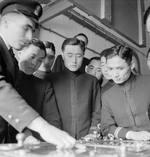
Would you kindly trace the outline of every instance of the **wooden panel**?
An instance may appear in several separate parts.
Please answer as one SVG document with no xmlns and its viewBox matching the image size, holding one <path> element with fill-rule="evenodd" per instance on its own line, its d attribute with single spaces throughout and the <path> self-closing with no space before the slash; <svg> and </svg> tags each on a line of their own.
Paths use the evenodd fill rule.
<svg viewBox="0 0 150 157">
<path fill-rule="evenodd" d="M 57 0 L 52 3 L 50 3 L 43 8 L 43 14 L 41 18 L 40 19 L 40 24 L 41 24 L 46 21 L 51 19 L 59 15 L 65 11 L 65 10 L 70 9 L 73 7 L 73 3 L 70 2 L 65 0 Z"/>
<path fill-rule="evenodd" d="M 100 15 L 100 10 L 101 0 L 71 0 L 72 2 L 76 4 L 80 7 L 85 8 L 83 9 L 87 9 L 88 13 L 89 11 L 91 16 L 91 14 L 94 15 L 95 15 L 99 17 Z"/>
<path fill-rule="evenodd" d="M 124 35 L 137 43 L 139 43 L 139 39 L 138 20 L 138 12 L 137 8 L 138 8 L 137 0 L 113 0 L 112 7 L 112 25 L 114 28 L 115 29 Z"/>
<path fill-rule="evenodd" d="M 90 16 L 92 16 L 97 19 L 101 21 L 104 24 L 114 30 L 121 35 L 132 42 L 133 43 L 139 46 L 145 46 L 145 35 L 142 22 L 143 21 L 142 18 L 143 9 L 144 3 L 143 5 L 143 0 L 68 0 L 70 1 L 79 8 L 85 12 Z"/>
</svg>

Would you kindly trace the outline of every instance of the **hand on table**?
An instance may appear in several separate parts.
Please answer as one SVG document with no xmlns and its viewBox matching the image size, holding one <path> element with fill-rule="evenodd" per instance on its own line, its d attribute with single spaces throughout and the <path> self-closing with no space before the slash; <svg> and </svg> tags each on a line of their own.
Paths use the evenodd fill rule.
<svg viewBox="0 0 150 157">
<path fill-rule="evenodd" d="M 141 140 L 146 141 L 150 140 L 150 132 L 146 131 L 137 131 L 139 132 L 133 131 L 129 131 L 128 133 L 127 131 L 126 138 L 128 139 L 137 140 Z"/>
<path fill-rule="evenodd" d="M 66 149 L 74 147 L 76 140 L 67 133 L 66 132 L 59 129 L 51 125 L 42 118 L 41 117 L 37 117 L 36 119 L 32 121 L 28 127 L 29 128 L 39 133 L 40 135 L 46 142 L 56 145 L 56 146 L 58 149 L 62 149 L 62 148 Z"/>
</svg>

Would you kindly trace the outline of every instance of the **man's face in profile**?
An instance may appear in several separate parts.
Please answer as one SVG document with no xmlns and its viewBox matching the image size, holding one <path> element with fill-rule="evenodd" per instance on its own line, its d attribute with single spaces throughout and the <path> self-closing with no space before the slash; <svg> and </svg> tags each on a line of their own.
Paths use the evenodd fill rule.
<svg viewBox="0 0 150 157">
<path fill-rule="evenodd" d="M 9 46 L 10 45 L 13 49 L 17 50 L 20 50 L 26 46 L 31 40 L 33 36 L 33 32 L 35 28 L 34 28 L 35 26 L 32 20 L 26 16 L 22 14 L 14 13 L 9 13 L 9 14 L 5 16 L 7 17 L 3 17 L 5 30 L 6 34 L 6 36 L 8 36 L 6 40 L 7 40 Z"/>
</svg>

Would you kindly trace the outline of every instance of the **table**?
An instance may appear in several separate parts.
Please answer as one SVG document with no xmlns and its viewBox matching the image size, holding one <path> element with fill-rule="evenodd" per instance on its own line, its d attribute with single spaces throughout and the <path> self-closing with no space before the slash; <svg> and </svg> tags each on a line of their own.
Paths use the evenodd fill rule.
<svg viewBox="0 0 150 157">
<path fill-rule="evenodd" d="M 78 141 L 79 144 L 82 144 L 87 147 L 85 149 L 75 148 L 67 150 L 56 150 L 55 146 L 51 144 L 47 143 L 44 142 L 39 144 L 18 146 L 18 144 L 1 144 L 0 147 L 0 157 L 146 157 L 150 156 L 150 143 L 148 142 L 139 142 L 121 141 L 117 141 L 113 140 L 115 141 L 92 141 L 88 142 L 84 141 Z"/>
</svg>

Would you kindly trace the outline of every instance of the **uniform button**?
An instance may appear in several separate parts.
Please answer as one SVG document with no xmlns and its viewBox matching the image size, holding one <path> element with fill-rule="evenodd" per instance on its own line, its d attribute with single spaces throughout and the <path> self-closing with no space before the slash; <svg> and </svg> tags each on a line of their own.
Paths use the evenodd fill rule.
<svg viewBox="0 0 150 157">
<path fill-rule="evenodd" d="M 8 115 L 8 118 L 11 119 L 12 119 L 12 115 Z"/>
<path fill-rule="evenodd" d="M 21 121 L 19 119 L 15 119 L 15 122 L 18 123 Z"/>
</svg>

